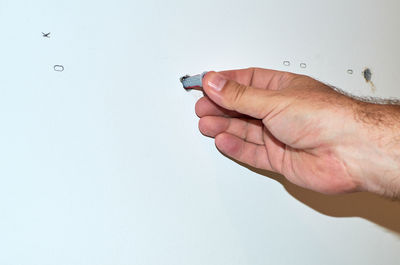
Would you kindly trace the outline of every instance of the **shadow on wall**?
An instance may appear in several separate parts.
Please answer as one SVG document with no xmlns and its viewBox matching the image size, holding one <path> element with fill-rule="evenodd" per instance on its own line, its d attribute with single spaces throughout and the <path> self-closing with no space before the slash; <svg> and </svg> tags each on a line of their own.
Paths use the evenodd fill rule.
<svg viewBox="0 0 400 265">
<path fill-rule="evenodd" d="M 295 198 L 313 209 L 323 214 L 334 217 L 361 217 L 396 233 L 400 236 L 400 201 L 393 201 L 371 193 L 363 192 L 339 195 L 326 195 L 302 188 L 290 182 L 282 175 L 268 171 L 256 169 L 239 163 L 252 171 L 273 179 L 281 183 L 288 192 L 290 194 Z"/>
</svg>

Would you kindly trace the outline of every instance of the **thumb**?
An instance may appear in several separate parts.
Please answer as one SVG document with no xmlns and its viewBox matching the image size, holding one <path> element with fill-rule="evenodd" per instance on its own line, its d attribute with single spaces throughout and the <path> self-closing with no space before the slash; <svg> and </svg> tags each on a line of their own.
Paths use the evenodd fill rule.
<svg viewBox="0 0 400 265">
<path fill-rule="evenodd" d="M 229 80 L 220 73 L 212 72 L 208 72 L 203 79 L 203 87 L 204 91 L 210 99 L 218 105 L 226 109 L 231 110 L 259 119 L 263 119 L 277 107 L 277 98 L 278 92 L 270 90 L 256 88 L 238 83 L 232 80 Z"/>
</svg>

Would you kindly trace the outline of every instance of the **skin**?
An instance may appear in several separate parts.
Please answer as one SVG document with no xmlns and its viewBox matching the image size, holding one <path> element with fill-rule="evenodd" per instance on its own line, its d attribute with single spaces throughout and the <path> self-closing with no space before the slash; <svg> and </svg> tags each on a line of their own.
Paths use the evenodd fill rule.
<svg viewBox="0 0 400 265">
<path fill-rule="evenodd" d="M 328 86 L 309 77 L 290 73 L 257 68 L 247 69 L 207 73 L 203 80 L 204 97 L 196 103 L 196 114 L 200 117 L 199 128 L 204 135 L 215 138 L 216 147 L 225 155 L 256 168 L 272 171 L 282 174 L 290 181 L 300 186 L 326 194 L 335 194 L 359 191 L 368 191 L 396 198 L 400 192 L 400 107 L 392 105 L 380 105 L 362 102 L 338 93 Z"/>
</svg>

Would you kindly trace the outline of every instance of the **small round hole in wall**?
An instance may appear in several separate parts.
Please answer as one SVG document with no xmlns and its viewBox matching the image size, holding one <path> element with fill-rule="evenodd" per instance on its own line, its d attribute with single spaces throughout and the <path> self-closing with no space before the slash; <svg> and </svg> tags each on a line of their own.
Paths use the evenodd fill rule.
<svg viewBox="0 0 400 265">
<path fill-rule="evenodd" d="M 364 78 L 366 82 L 370 82 L 372 79 L 372 72 L 370 68 L 365 68 L 363 72 L 362 73 Z"/>
</svg>

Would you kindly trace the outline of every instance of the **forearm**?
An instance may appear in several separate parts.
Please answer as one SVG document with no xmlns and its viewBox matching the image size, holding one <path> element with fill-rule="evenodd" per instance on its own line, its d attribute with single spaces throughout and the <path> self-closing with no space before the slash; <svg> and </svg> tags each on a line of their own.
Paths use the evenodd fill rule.
<svg viewBox="0 0 400 265">
<path fill-rule="evenodd" d="M 355 105 L 354 116 L 355 120 L 359 123 L 362 128 L 359 136 L 365 143 L 361 145 L 357 154 L 360 160 L 359 169 L 359 176 L 363 181 L 363 189 L 391 197 L 400 197 L 400 106 L 396 105 L 383 105 L 358 102 Z"/>
</svg>

